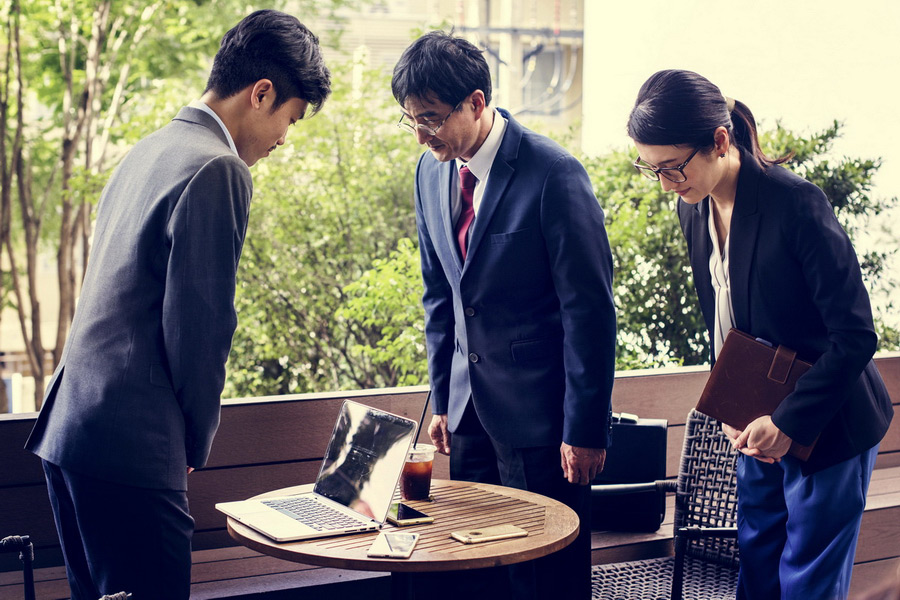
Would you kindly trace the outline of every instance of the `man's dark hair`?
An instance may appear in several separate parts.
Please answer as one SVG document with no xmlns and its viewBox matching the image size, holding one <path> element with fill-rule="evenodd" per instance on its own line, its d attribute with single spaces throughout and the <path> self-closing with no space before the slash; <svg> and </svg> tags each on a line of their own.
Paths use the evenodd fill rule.
<svg viewBox="0 0 900 600">
<path fill-rule="evenodd" d="M 259 10 L 247 16 L 224 35 L 214 61 L 206 89 L 222 99 L 233 96 L 246 87 L 264 78 L 272 81 L 275 91 L 274 110 L 292 98 L 299 98 L 309 103 L 315 113 L 321 108 L 331 91 L 330 74 L 321 55 L 318 38 L 295 17 L 275 10 Z"/>
<path fill-rule="evenodd" d="M 419 38 L 406 49 L 394 69 L 392 79 L 392 92 L 398 103 L 403 107 L 409 97 L 438 100 L 453 107 L 477 89 L 484 93 L 486 106 L 491 104 L 491 78 L 489 68 L 481 50 L 466 40 L 441 31 L 432 31 Z"/>
</svg>

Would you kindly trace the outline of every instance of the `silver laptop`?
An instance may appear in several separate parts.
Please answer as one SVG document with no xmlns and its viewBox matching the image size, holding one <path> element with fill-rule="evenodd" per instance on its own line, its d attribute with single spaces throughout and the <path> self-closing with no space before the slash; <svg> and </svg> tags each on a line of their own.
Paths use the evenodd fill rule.
<svg viewBox="0 0 900 600">
<path fill-rule="evenodd" d="M 379 529 L 384 524 L 404 463 L 417 428 L 415 421 L 376 409 L 349 400 L 344 402 L 337 420 L 312 492 L 289 496 L 220 503 L 216 503 L 216 509 L 279 542 L 331 536 Z"/>
</svg>

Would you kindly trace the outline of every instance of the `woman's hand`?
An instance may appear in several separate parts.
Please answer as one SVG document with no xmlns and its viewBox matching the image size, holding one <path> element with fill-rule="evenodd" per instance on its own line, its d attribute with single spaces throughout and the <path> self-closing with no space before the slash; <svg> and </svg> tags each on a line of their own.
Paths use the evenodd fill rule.
<svg viewBox="0 0 900 600">
<path fill-rule="evenodd" d="M 733 446 L 740 435 L 742 431 L 724 423 L 721 423 L 721 427 L 723 431 L 726 435 Z"/>
<path fill-rule="evenodd" d="M 792 443 L 792 439 L 775 426 L 770 416 L 766 415 L 758 418 L 750 423 L 736 438 L 732 438 L 732 443 L 735 448 L 746 455 L 770 464 L 779 461 L 789 450 Z"/>
</svg>

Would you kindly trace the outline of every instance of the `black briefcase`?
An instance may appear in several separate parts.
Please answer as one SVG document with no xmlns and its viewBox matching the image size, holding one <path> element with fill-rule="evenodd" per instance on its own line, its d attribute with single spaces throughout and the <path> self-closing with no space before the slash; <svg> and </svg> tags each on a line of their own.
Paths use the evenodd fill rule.
<svg viewBox="0 0 900 600">
<path fill-rule="evenodd" d="M 591 483 L 595 485 L 612 484 L 647 483 L 665 479 L 666 473 L 667 421 L 662 419 L 645 419 L 625 413 L 613 413 L 612 432 L 612 443 L 607 452 L 604 471 Z M 591 494 L 591 530 L 603 530 L 641 532 L 652 532 L 659 529 L 665 514 L 665 492 L 656 489 L 612 495 L 603 494 L 601 489 Z"/>
</svg>

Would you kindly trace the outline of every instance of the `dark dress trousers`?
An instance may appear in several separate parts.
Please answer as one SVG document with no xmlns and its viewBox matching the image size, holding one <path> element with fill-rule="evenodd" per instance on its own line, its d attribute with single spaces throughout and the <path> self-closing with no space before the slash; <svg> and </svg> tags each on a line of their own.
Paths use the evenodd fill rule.
<svg viewBox="0 0 900 600">
<path fill-rule="evenodd" d="M 579 447 L 606 448 L 609 442 L 610 400 L 614 372 L 615 318 L 611 287 L 612 261 L 601 210 L 583 166 L 557 144 L 524 128 L 506 112 L 498 112 L 509 121 L 486 183 L 483 198 L 470 231 L 467 258 L 463 260 L 457 244 L 451 212 L 451 195 L 458 185 L 457 168 L 453 161 L 442 163 L 426 152 L 419 161 L 415 182 L 415 201 L 424 285 L 425 326 L 434 414 L 447 414 L 451 438 L 451 469 L 454 478 L 481 480 L 482 465 L 467 470 L 454 465 L 478 463 L 477 456 L 504 461 L 503 453 L 515 451 L 518 476 L 489 481 L 545 493 L 572 505 L 585 518 L 585 487 L 558 484 L 563 478 L 559 455 L 561 441 Z M 559 569 L 544 579 L 557 585 L 578 575 L 586 583 L 589 527 L 583 519 L 582 536 Z M 554 484 L 529 483 L 528 471 L 544 473 Z M 475 435 L 460 462 L 464 433 Z M 551 464 L 551 469 L 529 467 L 529 457 L 538 455 L 539 465 Z M 474 428 L 464 425 L 471 418 Z"/>
<path fill-rule="evenodd" d="M 26 447 L 42 458 L 59 477 L 48 475 L 51 492 L 80 496 L 62 500 L 62 506 L 83 504 L 92 485 L 65 485 L 66 476 L 92 479 L 120 487 L 123 498 L 143 490 L 152 495 L 163 492 L 165 506 L 184 506 L 169 513 L 173 537 L 186 536 L 189 578 L 191 522 L 186 522 L 187 467 L 204 467 L 218 423 L 226 363 L 236 322 L 234 307 L 235 276 L 244 238 L 253 188 L 248 166 L 230 149 L 224 131 L 210 115 L 196 108 L 183 108 L 170 124 L 139 142 L 116 169 L 101 197 L 88 269 L 62 359 L 50 383 L 42 409 Z M 93 520 L 82 521 L 78 513 L 56 513 L 68 559 L 73 531 L 93 532 L 84 539 L 101 540 L 90 547 L 85 543 L 87 567 L 94 571 L 112 562 L 104 553 L 128 553 L 130 546 L 153 542 L 164 548 L 168 540 L 121 539 L 120 514 L 111 509 L 107 514 L 91 512 Z M 147 520 L 157 519 L 165 532 L 167 514 L 145 514 Z M 90 590 L 90 594 L 113 593 L 121 589 Z M 103 494 L 106 499 L 116 496 L 106 485 Z M 174 502 L 165 493 L 176 492 Z"/>
</svg>

